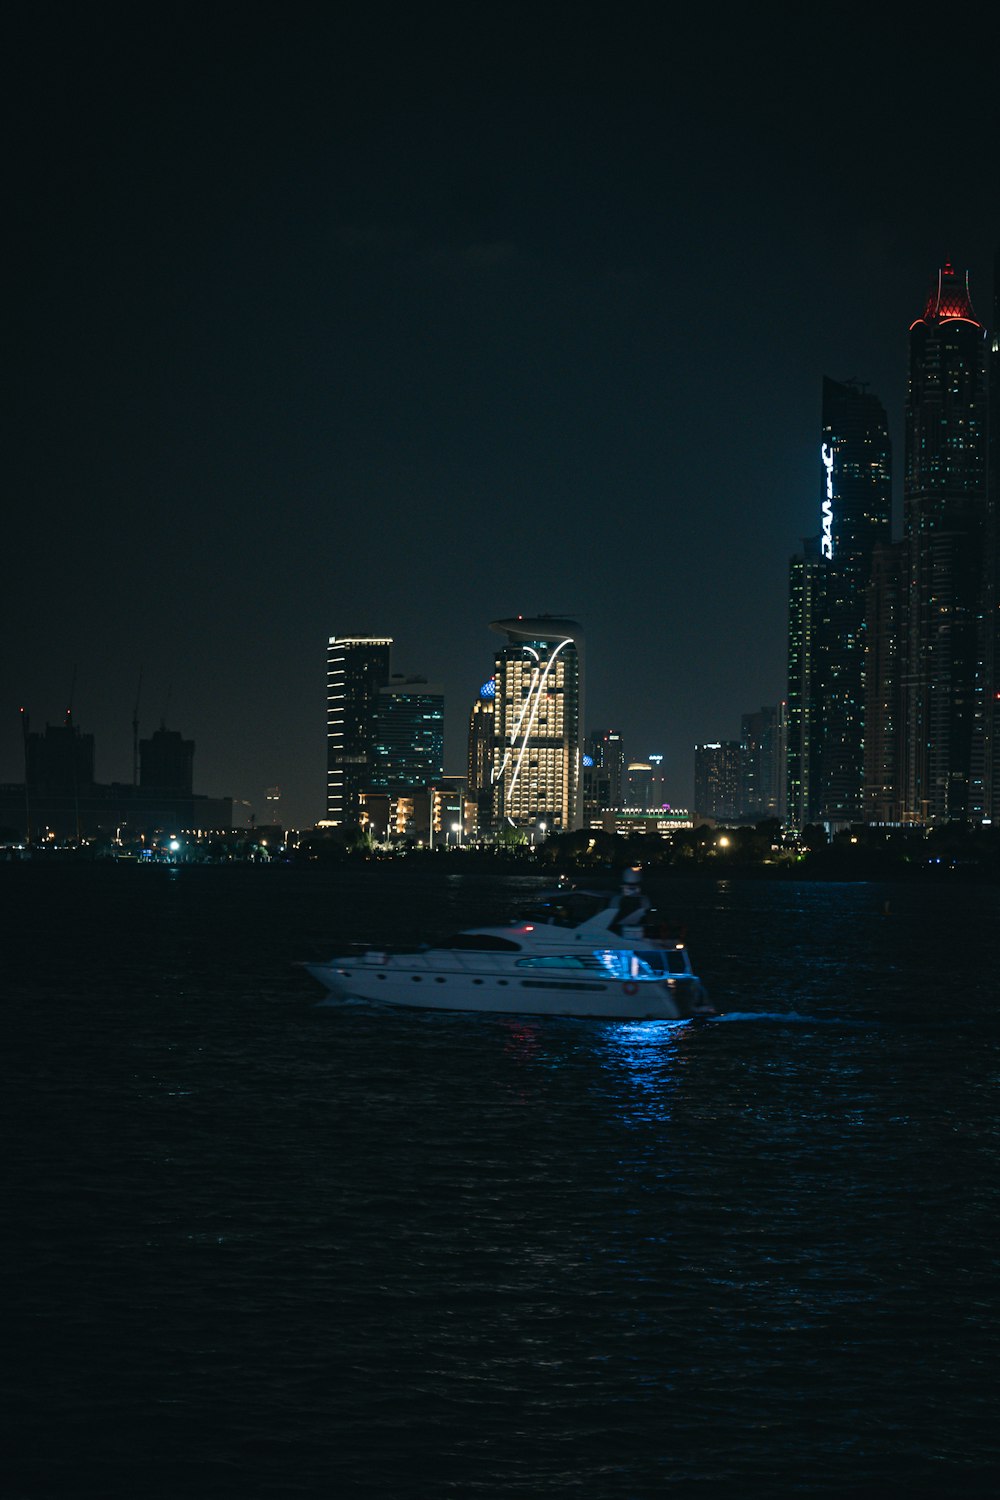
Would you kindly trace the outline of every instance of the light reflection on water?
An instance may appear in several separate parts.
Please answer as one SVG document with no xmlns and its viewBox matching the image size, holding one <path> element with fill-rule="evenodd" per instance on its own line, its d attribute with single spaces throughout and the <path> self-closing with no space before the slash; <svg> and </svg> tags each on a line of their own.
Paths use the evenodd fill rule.
<svg viewBox="0 0 1000 1500">
<path fill-rule="evenodd" d="M 670 1119 L 673 1094 L 678 1084 L 677 1070 L 685 1037 L 691 1032 L 693 1023 L 687 1020 L 673 1021 L 664 1020 L 613 1024 L 601 1028 L 602 1048 L 594 1050 L 602 1067 L 614 1075 L 612 1095 L 622 1107 L 622 1118 L 627 1123 L 665 1122 Z"/>
</svg>

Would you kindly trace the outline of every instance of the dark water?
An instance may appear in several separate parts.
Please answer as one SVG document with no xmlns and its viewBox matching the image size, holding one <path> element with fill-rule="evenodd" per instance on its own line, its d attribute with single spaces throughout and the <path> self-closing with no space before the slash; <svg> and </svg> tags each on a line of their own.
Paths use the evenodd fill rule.
<svg viewBox="0 0 1000 1500">
<path fill-rule="evenodd" d="M 996 1435 L 1000 891 L 974 887 L 678 882 L 658 888 L 660 910 L 686 919 L 694 958 L 727 1019 L 683 1026 L 412 1014 L 329 1004 L 289 958 L 328 955 L 344 938 L 415 939 L 506 913 L 537 881 L 394 866 L 350 871 L 0 867 L 5 1084 L 5 1500 L 90 1496 L 584 1497 L 995 1494 L 1000 1449 Z"/>
</svg>

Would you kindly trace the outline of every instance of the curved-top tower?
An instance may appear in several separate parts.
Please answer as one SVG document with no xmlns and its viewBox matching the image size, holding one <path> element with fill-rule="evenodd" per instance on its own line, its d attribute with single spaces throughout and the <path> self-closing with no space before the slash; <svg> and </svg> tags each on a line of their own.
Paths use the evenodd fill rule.
<svg viewBox="0 0 1000 1500">
<path fill-rule="evenodd" d="M 507 643 L 496 655 L 493 771 L 493 819 L 532 829 L 544 822 L 549 831 L 567 831 L 581 825 L 581 727 L 583 720 L 583 633 L 577 621 L 553 615 L 516 616 L 491 622 L 491 628 L 506 637 Z"/>
</svg>

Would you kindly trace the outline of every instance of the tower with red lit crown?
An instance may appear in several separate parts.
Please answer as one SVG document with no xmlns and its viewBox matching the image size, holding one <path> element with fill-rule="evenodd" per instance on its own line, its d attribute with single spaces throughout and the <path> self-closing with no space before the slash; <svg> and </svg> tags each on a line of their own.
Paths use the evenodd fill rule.
<svg viewBox="0 0 1000 1500">
<path fill-rule="evenodd" d="M 1000 825 L 1000 246 L 994 253 L 993 280 L 993 323 L 988 343 L 989 448 L 988 452 L 986 578 L 984 610 L 985 662 L 982 726 L 984 777 L 983 818 Z"/>
<path fill-rule="evenodd" d="M 902 817 L 910 823 L 935 824 L 971 818 L 982 799 L 982 771 L 977 769 L 975 719 L 982 710 L 984 553 L 986 510 L 986 405 L 984 328 L 975 318 L 967 278 L 947 263 L 939 272 L 922 315 L 910 327 L 909 381 L 905 425 L 904 525 L 906 581 L 905 664 L 902 683 L 904 714 L 901 775 Z"/>
</svg>

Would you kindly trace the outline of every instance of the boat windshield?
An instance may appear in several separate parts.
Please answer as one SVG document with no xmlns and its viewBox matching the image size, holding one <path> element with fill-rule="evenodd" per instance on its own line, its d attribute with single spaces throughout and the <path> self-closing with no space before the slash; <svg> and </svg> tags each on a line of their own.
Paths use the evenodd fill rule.
<svg viewBox="0 0 1000 1500">
<path fill-rule="evenodd" d="M 617 978 L 626 979 L 644 978 L 649 979 L 661 978 L 664 974 L 687 974 L 687 968 L 683 951 L 675 948 L 649 950 L 611 949 L 595 950 L 594 957 L 605 971 Z"/>
<path fill-rule="evenodd" d="M 530 909 L 524 913 L 525 919 L 540 925 L 552 925 L 568 928 L 573 928 L 588 920 L 609 905 L 609 896 L 600 892 L 580 891 L 553 891 L 541 893 L 533 902 Z"/>
<path fill-rule="evenodd" d="M 522 945 L 518 942 L 498 935 L 486 933 L 462 933 L 452 934 L 437 945 L 445 949 L 455 949 L 477 951 L 490 951 L 517 952 L 521 951 Z"/>
</svg>

